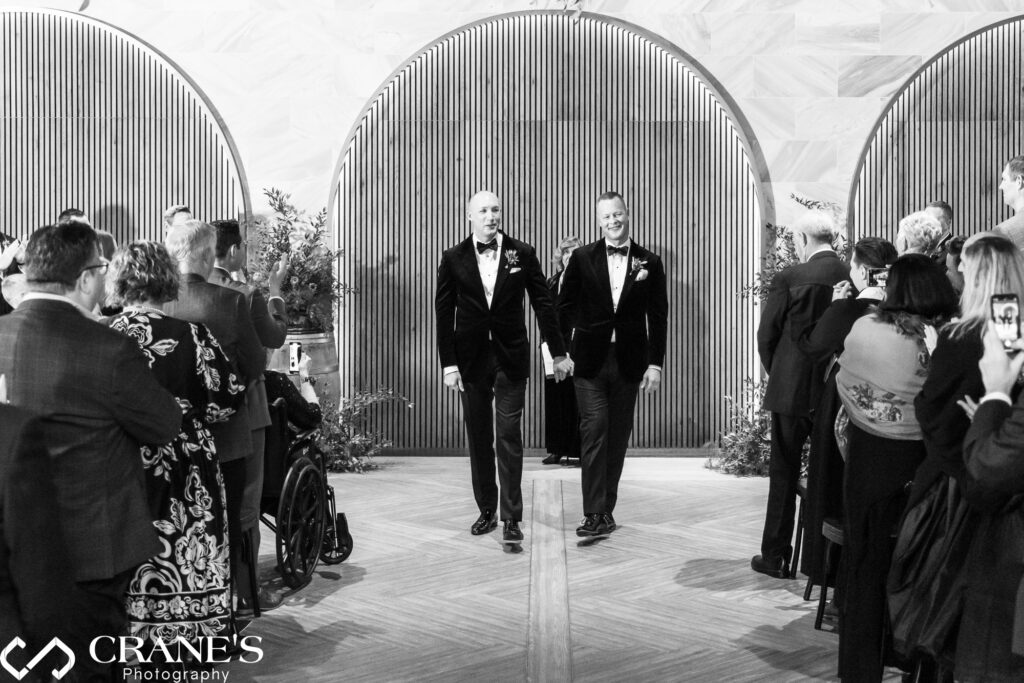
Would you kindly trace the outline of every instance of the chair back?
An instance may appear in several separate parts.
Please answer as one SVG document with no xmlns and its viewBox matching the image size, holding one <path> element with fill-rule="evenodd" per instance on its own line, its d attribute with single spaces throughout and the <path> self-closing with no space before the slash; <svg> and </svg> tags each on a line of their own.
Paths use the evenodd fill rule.
<svg viewBox="0 0 1024 683">
<path fill-rule="evenodd" d="M 268 405 L 272 424 L 265 429 L 264 469 L 263 498 L 278 498 L 284 482 L 285 475 L 289 465 L 289 453 L 291 446 L 292 434 L 289 428 L 287 406 L 284 398 L 277 398 Z"/>
</svg>

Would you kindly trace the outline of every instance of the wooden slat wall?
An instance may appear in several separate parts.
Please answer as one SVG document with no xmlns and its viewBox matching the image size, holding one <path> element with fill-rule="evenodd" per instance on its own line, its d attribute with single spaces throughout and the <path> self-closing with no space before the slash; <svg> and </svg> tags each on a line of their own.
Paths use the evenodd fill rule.
<svg viewBox="0 0 1024 683">
<path fill-rule="evenodd" d="M 998 190 L 999 176 L 1009 158 L 1024 153 L 1024 130 L 1022 126 L 1024 98 L 1024 53 L 1024 17 L 989 27 L 955 44 L 924 66 L 898 93 L 876 127 L 862 155 L 849 201 L 852 237 L 875 235 L 894 239 L 900 218 L 939 198 L 949 202 L 954 208 L 954 233 L 968 235 L 988 229 L 1011 215 Z"/>
<path fill-rule="evenodd" d="M 503 16 L 454 32 L 415 57 L 386 84 L 353 131 L 340 163 L 331 212 L 345 255 L 340 266 L 344 281 L 360 290 L 342 308 L 339 340 L 343 385 L 349 391 L 386 385 L 405 393 L 416 404 L 412 410 L 382 410 L 377 423 L 401 448 L 461 448 L 464 438 L 459 399 L 443 388 L 436 352 L 433 299 L 441 251 L 469 235 L 464 203 L 476 190 L 490 188 L 503 199 L 505 231 L 534 245 L 549 274 L 554 248 L 564 235 L 577 235 L 587 243 L 601 237 L 594 216 L 594 200 L 604 190 L 619 190 L 631 208 L 633 238 L 662 256 L 669 276 L 670 334 L 663 389 L 653 397 L 640 397 L 632 446 L 648 448 L 699 447 L 725 427 L 723 395 L 738 393 L 743 377 L 755 375 L 755 308 L 735 295 L 757 269 L 762 234 L 760 193 L 743 136 L 720 101 L 681 56 L 623 25 L 587 13 L 577 22 L 562 12 L 530 12 Z M 527 398 L 524 434 L 526 447 L 543 447 L 543 374 L 538 351 Z M 538 331 L 531 311 L 528 326 L 536 349 Z"/>
<path fill-rule="evenodd" d="M 108 25 L 73 14 L 46 10 L 2 10 L 0 65 L 3 76 L 3 98 L 0 118 L 3 128 L 0 192 L 0 231 L 23 237 L 41 225 L 55 221 L 60 211 L 73 205 L 92 217 L 94 226 L 111 231 L 120 244 L 131 239 L 161 239 L 161 212 L 173 203 L 187 203 L 198 217 L 212 219 L 236 216 L 248 207 L 247 189 L 229 138 L 214 110 L 187 79 L 148 46 Z"/>
</svg>

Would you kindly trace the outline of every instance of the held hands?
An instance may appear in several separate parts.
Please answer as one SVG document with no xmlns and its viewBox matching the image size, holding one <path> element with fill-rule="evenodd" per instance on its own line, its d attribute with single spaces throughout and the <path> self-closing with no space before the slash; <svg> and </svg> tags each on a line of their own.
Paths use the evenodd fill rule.
<svg viewBox="0 0 1024 683">
<path fill-rule="evenodd" d="M 284 253 L 276 265 L 272 268 L 268 278 L 268 286 L 271 296 L 281 296 L 281 287 L 289 268 L 290 254 Z"/>
<path fill-rule="evenodd" d="M 651 367 L 649 367 L 645 372 L 641 383 L 640 388 L 648 393 L 654 393 L 660 387 L 661 381 L 661 370 Z"/>
<path fill-rule="evenodd" d="M 993 323 L 989 320 L 986 332 L 983 339 L 984 353 L 979 362 L 979 366 L 986 393 L 999 392 L 1009 395 L 1024 364 L 1024 353 L 1018 352 L 1024 348 L 1024 340 L 1013 341 L 1012 350 L 1017 351 L 1013 356 L 1008 354 L 997 334 Z"/>
<path fill-rule="evenodd" d="M 554 363 L 554 377 L 556 382 L 561 382 L 568 376 L 573 375 L 574 364 L 570 357 L 567 355 L 565 356 L 560 356 L 553 359 Z"/>
<path fill-rule="evenodd" d="M 852 286 L 850 280 L 845 280 L 835 285 L 833 289 L 832 302 L 848 299 L 851 295 L 851 290 Z"/>
<path fill-rule="evenodd" d="M 461 393 L 464 391 L 464 387 L 460 372 L 457 369 L 445 374 L 443 379 L 445 386 L 450 389 Z"/>
</svg>

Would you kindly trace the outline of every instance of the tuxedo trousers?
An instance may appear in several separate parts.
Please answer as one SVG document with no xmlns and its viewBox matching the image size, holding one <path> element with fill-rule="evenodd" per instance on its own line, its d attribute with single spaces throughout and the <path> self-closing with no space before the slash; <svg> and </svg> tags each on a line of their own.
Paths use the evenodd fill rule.
<svg viewBox="0 0 1024 683">
<path fill-rule="evenodd" d="M 463 381 L 464 389 L 461 396 L 470 455 L 472 481 L 475 499 L 480 512 L 500 510 L 500 520 L 521 521 L 523 507 L 521 485 L 523 462 L 523 440 L 521 426 L 527 379 L 511 380 L 498 365 L 491 350 L 490 369 L 480 381 L 472 382 Z"/>
<path fill-rule="evenodd" d="M 812 421 L 810 417 L 771 412 L 771 439 L 769 469 L 769 488 L 760 554 L 768 561 L 783 557 L 787 562 L 792 555 L 792 539 L 795 521 L 797 487 L 801 470 L 803 445 L 812 431 Z"/>
<path fill-rule="evenodd" d="M 591 378 L 575 377 L 574 381 L 580 420 L 581 472 L 584 514 L 612 513 L 616 505 L 618 487 L 624 463 L 626 449 L 632 432 L 633 418 L 639 383 L 625 379 L 619 371 L 614 342 L 610 347 L 606 360 L 597 374 Z"/>
</svg>

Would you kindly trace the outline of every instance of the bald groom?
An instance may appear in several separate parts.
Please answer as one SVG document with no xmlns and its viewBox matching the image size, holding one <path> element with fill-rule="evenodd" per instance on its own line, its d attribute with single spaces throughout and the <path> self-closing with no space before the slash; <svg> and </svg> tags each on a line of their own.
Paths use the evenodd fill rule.
<svg viewBox="0 0 1024 683">
<path fill-rule="evenodd" d="M 530 346 L 525 325 L 524 293 L 528 294 L 540 327 L 554 357 L 556 381 L 562 381 L 571 367 L 565 352 L 554 306 L 534 248 L 501 232 L 502 213 L 500 200 L 493 192 L 480 191 L 471 198 L 466 209 L 473 234 L 443 253 L 438 270 L 435 302 L 438 350 L 446 388 L 460 392 L 468 441 L 474 494 L 480 514 L 470 529 L 473 535 L 483 535 L 496 528 L 498 513 L 504 523 L 502 543 L 516 545 L 523 541 L 521 483 L 523 450 L 521 420 L 530 365 Z M 495 480 L 496 460 L 500 492 Z"/>
</svg>

